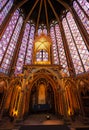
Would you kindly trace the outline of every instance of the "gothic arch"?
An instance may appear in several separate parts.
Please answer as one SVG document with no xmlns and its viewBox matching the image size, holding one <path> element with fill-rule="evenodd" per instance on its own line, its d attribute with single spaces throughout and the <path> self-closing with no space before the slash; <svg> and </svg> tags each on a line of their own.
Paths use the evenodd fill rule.
<svg viewBox="0 0 89 130">
<path fill-rule="evenodd" d="M 59 73 L 60 75 L 56 74 L 53 70 L 49 69 L 46 67 L 42 68 L 38 68 L 34 70 L 32 70 L 32 73 L 33 75 L 38 72 L 42 70 L 46 70 L 52 75 L 55 77 L 56 77 L 57 80 L 60 87 L 62 87 L 62 82 L 60 78 L 61 78 L 61 76 L 60 71 Z M 29 80 L 30 75 L 29 73 L 28 80 Z"/>
<path fill-rule="evenodd" d="M 66 104 L 67 104 L 67 111 L 69 116 L 76 115 L 80 114 L 79 113 L 80 106 L 79 101 L 77 90 L 77 88 L 75 82 L 70 80 L 67 80 L 65 83 L 64 88 L 65 92 L 64 92 Z"/>
<path fill-rule="evenodd" d="M 15 105 L 14 104 L 16 104 L 16 102 L 18 102 L 19 99 L 20 92 L 22 87 L 22 84 L 21 81 L 19 79 L 12 79 L 12 81 L 10 82 L 9 87 L 6 95 L 7 98 L 6 98 L 6 101 L 5 101 L 5 110 L 9 112 L 11 116 L 14 116 L 14 114 L 17 114 L 15 113 L 15 108 L 18 107 Z M 18 100 L 17 100 L 18 97 Z M 18 104 L 18 103 L 17 104 Z"/>
<path fill-rule="evenodd" d="M 34 83 L 35 83 L 40 79 L 42 78 L 47 80 L 47 82 L 49 82 L 53 90 L 54 96 L 55 105 L 55 109 L 57 112 L 56 108 L 57 110 L 58 100 L 59 100 L 57 94 L 58 96 L 58 90 L 61 89 L 62 86 L 60 86 L 58 78 L 58 76 L 54 76 L 58 74 L 56 74 L 51 70 L 47 69 L 42 69 L 44 68 L 40 69 L 36 69 L 35 71 L 32 71 L 32 74 L 34 78 L 32 78 L 31 83 L 29 79 L 30 79 L 30 73 L 27 79 L 28 80 L 28 84 L 26 84 L 26 88 L 27 88 L 29 92 L 29 97 L 31 95 L 31 91 L 33 87 Z M 43 70 L 45 70 L 45 72 L 43 72 Z M 46 73 L 47 70 L 49 72 Z M 56 79 L 53 79 L 54 78 Z"/>
<path fill-rule="evenodd" d="M 46 94 L 45 92 L 46 96 L 45 94 L 46 98 L 45 96 L 46 101 L 45 99 L 45 105 L 47 105 L 47 100 L 48 102 L 47 97 L 47 92 L 48 94 L 47 90 L 49 86 L 50 84 L 51 86 L 54 97 L 53 95 L 53 101 L 54 99 L 53 103 L 56 102 L 54 103 L 56 104 L 52 105 L 52 109 L 54 107 L 56 113 L 57 109 L 56 111 L 57 101 L 57 96 L 56 98 L 57 93 L 56 88 L 55 90 L 56 84 L 55 85 L 54 81 L 52 81 L 52 79 L 48 76 L 47 76 L 44 74 L 39 74 L 41 75 L 37 74 L 40 75 L 36 77 L 33 81 L 33 82 L 30 87 L 30 92 L 29 96 L 31 96 L 32 92 L 32 90 L 35 84 L 37 84 L 35 88 L 36 88 L 36 95 L 37 99 L 36 97 L 36 103 L 37 101 L 39 105 L 39 99 L 38 101 L 39 97 L 39 94 L 38 96 L 39 92 L 40 86 L 42 83 L 45 85 L 45 90 Z M 45 81 L 41 83 L 40 79 L 41 81 L 42 79 L 45 80 Z M 31 103 L 32 99 L 31 101 L 32 97 L 29 102 L 30 102 L 30 105 Z M 38 85 L 37 83 L 38 81 Z M 31 104 L 30 106 L 32 106 Z M 46 82 L 46 83 L 45 84 L 45 82 Z M 31 108 L 30 107 L 30 109 L 31 109 Z"/>
</svg>

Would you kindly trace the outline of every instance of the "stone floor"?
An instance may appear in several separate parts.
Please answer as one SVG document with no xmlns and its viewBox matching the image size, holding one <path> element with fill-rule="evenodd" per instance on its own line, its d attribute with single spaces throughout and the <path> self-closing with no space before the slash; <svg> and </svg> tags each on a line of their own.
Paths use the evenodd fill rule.
<svg viewBox="0 0 89 130">
<path fill-rule="evenodd" d="M 75 120 L 77 121 L 70 121 L 72 120 L 68 121 L 64 121 L 63 119 L 58 120 L 60 119 L 56 116 L 51 114 L 32 114 L 34 115 L 30 115 L 29 117 L 22 121 L 16 123 L 14 120 L 12 123 L 8 117 L 3 118 L 2 122 L 1 120 L 0 123 L 0 130 L 19 130 L 20 126 L 23 125 L 62 125 L 66 123 L 70 128 L 72 130 L 77 130 L 75 129 L 81 127 L 84 128 L 88 127 L 89 129 L 89 124 L 85 124 L 81 121 L 78 119 Z"/>
<path fill-rule="evenodd" d="M 36 115 L 31 115 L 24 121 L 23 122 L 24 124 L 35 125 L 39 124 L 40 125 L 44 125 L 49 124 L 49 125 L 53 123 L 54 124 L 63 124 L 63 121 L 58 119 L 58 117 L 54 115 L 50 114 L 34 114 Z M 48 118 L 48 119 L 47 120 L 47 118 Z"/>
</svg>

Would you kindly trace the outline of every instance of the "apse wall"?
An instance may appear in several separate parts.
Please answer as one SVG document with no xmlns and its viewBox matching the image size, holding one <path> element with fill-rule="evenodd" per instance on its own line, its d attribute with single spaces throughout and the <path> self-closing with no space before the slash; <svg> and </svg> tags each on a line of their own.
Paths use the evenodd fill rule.
<svg viewBox="0 0 89 130">
<path fill-rule="evenodd" d="M 54 20 L 49 24 L 49 28 L 47 28 L 47 25 L 43 24 L 43 23 L 39 25 L 38 29 L 36 31 L 36 24 L 30 20 L 25 21 L 23 12 L 20 8 L 15 10 L 13 13 L 14 4 L 14 0 L 1 0 L 0 3 L 0 26 L 1 30 L 0 41 L 0 72 L 9 75 L 12 73 L 16 75 L 21 74 L 23 70 L 23 66 L 26 65 L 32 65 L 33 63 L 34 43 L 35 37 L 40 36 L 42 33 L 50 37 L 52 41 L 51 52 L 52 50 L 52 64 L 58 65 L 62 65 L 63 69 L 62 71 L 68 75 L 66 76 L 85 74 L 83 73 L 89 72 L 89 41 L 88 43 L 89 37 L 89 3 L 85 0 L 74 0 L 71 7 L 72 11 L 64 11 L 59 23 L 58 20 Z M 6 26 L 4 28 L 3 25 L 4 22 L 6 22 Z M 12 15 L 10 18 L 10 12 L 12 9 Z M 4 21 L 7 19 L 8 17 L 8 21 Z M 41 53 L 38 57 L 40 58 Z M 41 57 L 44 56 L 43 54 Z"/>
</svg>

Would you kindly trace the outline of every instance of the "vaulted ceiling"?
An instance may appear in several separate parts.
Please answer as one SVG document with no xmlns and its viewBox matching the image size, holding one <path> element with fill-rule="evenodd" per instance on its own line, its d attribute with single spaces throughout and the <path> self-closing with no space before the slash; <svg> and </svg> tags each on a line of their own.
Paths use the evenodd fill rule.
<svg viewBox="0 0 89 130">
<path fill-rule="evenodd" d="M 43 23 L 44 24 L 46 25 L 50 23 L 51 21 L 56 19 L 56 15 L 59 17 L 62 15 L 63 11 L 67 9 L 67 6 L 70 6 L 72 2 L 72 0 L 24 0 L 24 5 L 23 3 L 21 7 L 20 7 L 22 10 L 25 17 L 26 19 L 28 16 L 28 19 L 33 20 L 34 23 L 39 25 Z M 19 3 L 23 1 L 21 0 L 15 0 L 16 4 L 17 4 Z"/>
</svg>

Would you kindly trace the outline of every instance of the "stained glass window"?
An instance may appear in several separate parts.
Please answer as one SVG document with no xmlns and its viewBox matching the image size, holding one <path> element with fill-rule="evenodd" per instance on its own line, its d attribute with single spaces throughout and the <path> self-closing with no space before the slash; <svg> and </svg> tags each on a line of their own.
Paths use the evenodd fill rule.
<svg viewBox="0 0 89 130">
<path fill-rule="evenodd" d="M 40 50 L 40 51 L 36 53 L 36 61 L 48 61 L 48 52 L 47 52 L 44 50 Z"/>
<path fill-rule="evenodd" d="M 50 34 L 52 41 L 52 46 L 53 58 L 53 63 L 55 64 L 59 64 L 58 52 L 57 51 L 57 46 L 55 34 L 54 26 L 51 26 L 50 30 Z"/>
<path fill-rule="evenodd" d="M 84 72 L 80 59 L 75 45 L 74 42 L 73 38 L 68 25 L 66 19 L 67 18 L 63 18 L 62 22 L 64 30 L 66 37 L 69 48 L 72 59 L 76 73 L 77 74 Z M 72 24 L 72 26 L 73 26 L 73 25 Z"/>
<path fill-rule="evenodd" d="M 88 4 L 87 0 L 77 0 L 83 9 L 84 9 L 88 16 L 89 16 L 89 2 Z"/>
<path fill-rule="evenodd" d="M 39 37 L 42 33 L 46 35 L 47 35 L 47 29 L 45 25 L 43 23 L 42 26 L 40 24 L 38 31 L 38 35 Z"/>
<path fill-rule="evenodd" d="M 46 36 L 47 34 L 47 29 L 45 28 L 44 27 L 43 32 Z"/>
<path fill-rule="evenodd" d="M 16 67 L 15 74 L 22 73 L 22 69 L 24 64 L 26 53 L 26 52 L 28 41 L 30 28 L 30 24 L 28 23 L 27 23 L 25 28 L 24 33 L 22 40 L 22 44 L 21 44 L 19 53 L 17 62 Z"/>
<path fill-rule="evenodd" d="M 59 54 L 60 59 L 60 63 L 64 69 L 63 69 L 65 73 L 67 73 L 69 75 L 67 62 L 64 48 L 62 39 L 59 26 L 57 23 L 55 26 L 55 30 L 57 42 Z"/>
<path fill-rule="evenodd" d="M 43 31 L 44 34 L 47 35 L 47 30 L 46 26 L 44 26 Z"/>
<path fill-rule="evenodd" d="M 5 73 L 8 73 L 10 67 L 11 61 L 13 57 L 14 51 L 17 44 L 17 42 L 20 32 L 22 26 L 23 20 L 22 16 L 20 17 L 19 18 L 19 19 L 13 34 L 11 38 L 11 40 L 9 44 L 8 48 L 3 61 L 1 65 L 1 71 Z"/>
<path fill-rule="evenodd" d="M 36 53 L 36 61 L 42 61 L 42 51 L 40 51 Z"/>
<path fill-rule="evenodd" d="M 84 26 L 88 34 L 89 34 L 89 21 L 85 14 L 84 13 L 80 8 L 77 2 L 75 0 L 73 3 L 73 6 L 80 19 Z M 88 8 L 88 10 L 89 10 L 89 9 Z"/>
<path fill-rule="evenodd" d="M 48 51 L 47 53 L 44 49 L 43 51 L 43 61 L 48 61 Z"/>
<path fill-rule="evenodd" d="M 0 63 L 2 59 L 8 45 L 10 41 L 10 39 L 12 35 L 17 22 L 19 17 L 19 12 L 20 11 L 16 10 L 13 15 L 5 31 L 3 36 L 2 37 L 0 41 Z"/>
<path fill-rule="evenodd" d="M 86 71 L 89 71 L 89 51 L 88 51 L 84 41 L 81 35 L 75 22 L 70 12 L 68 13 L 67 14 L 67 19 L 70 26 L 71 30 L 73 36 L 78 50 L 81 58 Z"/>
<path fill-rule="evenodd" d="M 38 30 L 38 35 L 39 37 L 42 33 L 42 29 L 40 27 Z"/>
<path fill-rule="evenodd" d="M 0 10 L 3 8 L 8 0 L 1 0 L 0 3 Z"/>
<path fill-rule="evenodd" d="M 26 56 L 25 64 L 31 64 L 32 63 L 32 59 L 33 47 L 34 36 L 35 30 L 35 26 L 31 26 L 31 28 L 29 38 L 27 51 Z"/>
<path fill-rule="evenodd" d="M 10 10 L 13 4 L 13 1 L 15 0 L 9 0 L 9 1 L 0 13 L 0 26 L 4 20 L 6 16 Z"/>
</svg>

